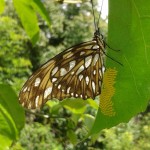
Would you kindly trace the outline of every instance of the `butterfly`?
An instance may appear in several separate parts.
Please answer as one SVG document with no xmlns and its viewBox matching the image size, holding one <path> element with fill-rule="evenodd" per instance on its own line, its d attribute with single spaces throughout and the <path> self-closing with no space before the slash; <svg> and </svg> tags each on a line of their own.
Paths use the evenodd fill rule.
<svg viewBox="0 0 150 150">
<path fill-rule="evenodd" d="M 34 73 L 30 77 L 23 86 L 19 94 L 19 101 L 25 108 L 32 109 L 43 106 L 47 101 L 47 100 L 56 98 L 57 99 L 62 100 L 66 98 L 72 98 L 70 97 L 85 99 L 90 98 L 94 99 L 98 95 L 100 95 L 101 91 L 102 84 L 104 71 L 104 65 L 105 43 L 102 34 L 100 34 L 99 28 L 97 28 L 91 41 L 84 42 L 71 47 L 65 50 L 54 57 L 48 61 L 43 65 Z"/>
</svg>

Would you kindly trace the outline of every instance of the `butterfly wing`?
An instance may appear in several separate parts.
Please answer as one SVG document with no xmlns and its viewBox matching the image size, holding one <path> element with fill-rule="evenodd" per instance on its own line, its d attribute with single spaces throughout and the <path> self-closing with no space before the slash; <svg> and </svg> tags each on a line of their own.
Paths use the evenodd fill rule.
<svg viewBox="0 0 150 150">
<path fill-rule="evenodd" d="M 103 75 L 103 56 L 104 44 L 98 39 L 94 39 L 91 41 L 82 43 L 78 45 L 72 47 L 62 52 L 51 59 L 37 70 L 27 81 L 24 85 L 19 95 L 20 102 L 24 107 L 29 108 L 35 108 L 39 107 L 45 103 L 49 99 L 55 98 L 61 100 L 68 97 L 76 97 L 84 99 L 91 98 L 95 99 L 95 96 L 99 95 L 101 91 L 101 87 Z"/>
</svg>

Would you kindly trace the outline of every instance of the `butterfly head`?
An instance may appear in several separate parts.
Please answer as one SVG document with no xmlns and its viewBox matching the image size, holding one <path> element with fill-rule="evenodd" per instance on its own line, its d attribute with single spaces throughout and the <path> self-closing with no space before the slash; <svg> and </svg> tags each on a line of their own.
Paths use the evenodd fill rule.
<svg viewBox="0 0 150 150">
<path fill-rule="evenodd" d="M 103 41 L 104 39 L 103 35 L 100 33 L 100 29 L 99 28 L 95 31 L 94 36 L 96 38 L 98 38 Z"/>
</svg>

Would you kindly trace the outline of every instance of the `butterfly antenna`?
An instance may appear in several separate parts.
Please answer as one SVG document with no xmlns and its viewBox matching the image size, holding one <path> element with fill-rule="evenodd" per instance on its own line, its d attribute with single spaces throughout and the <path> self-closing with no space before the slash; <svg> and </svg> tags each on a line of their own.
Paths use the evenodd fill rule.
<svg viewBox="0 0 150 150">
<path fill-rule="evenodd" d="M 92 11 L 94 19 L 94 23 L 95 31 L 97 31 L 96 20 L 94 10 L 93 0 L 91 0 L 92 7 Z"/>
<path fill-rule="evenodd" d="M 105 41 L 105 45 L 110 49 L 114 51 L 119 52 L 120 50 L 115 49 L 111 48 Z"/>
<path fill-rule="evenodd" d="M 123 64 L 113 58 L 106 54 L 106 52 L 102 50 L 104 55 L 108 57 L 110 59 L 122 66 L 123 66 Z"/>
<path fill-rule="evenodd" d="M 110 59 L 122 66 L 123 66 L 123 64 L 111 57 L 105 53 L 104 52 L 105 56 L 106 56 Z"/>
<path fill-rule="evenodd" d="M 104 0 L 102 0 L 102 2 L 99 15 L 97 23 L 97 28 L 99 25 L 100 20 L 102 9 Z"/>
</svg>

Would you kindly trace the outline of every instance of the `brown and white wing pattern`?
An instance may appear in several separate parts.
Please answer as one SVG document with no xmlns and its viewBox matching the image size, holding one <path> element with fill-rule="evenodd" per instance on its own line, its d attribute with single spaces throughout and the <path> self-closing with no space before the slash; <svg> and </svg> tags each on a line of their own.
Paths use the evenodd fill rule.
<svg viewBox="0 0 150 150">
<path fill-rule="evenodd" d="M 35 108 L 39 107 L 45 103 L 49 99 L 55 98 L 60 100 L 71 97 L 86 99 L 89 98 L 94 98 L 101 93 L 101 88 L 103 76 L 103 59 L 104 43 L 99 38 L 95 38 L 91 41 L 82 43 L 74 46 L 64 51 L 57 55 L 42 66 L 27 80 L 19 94 L 19 100 L 22 105 L 27 108 Z"/>
</svg>

